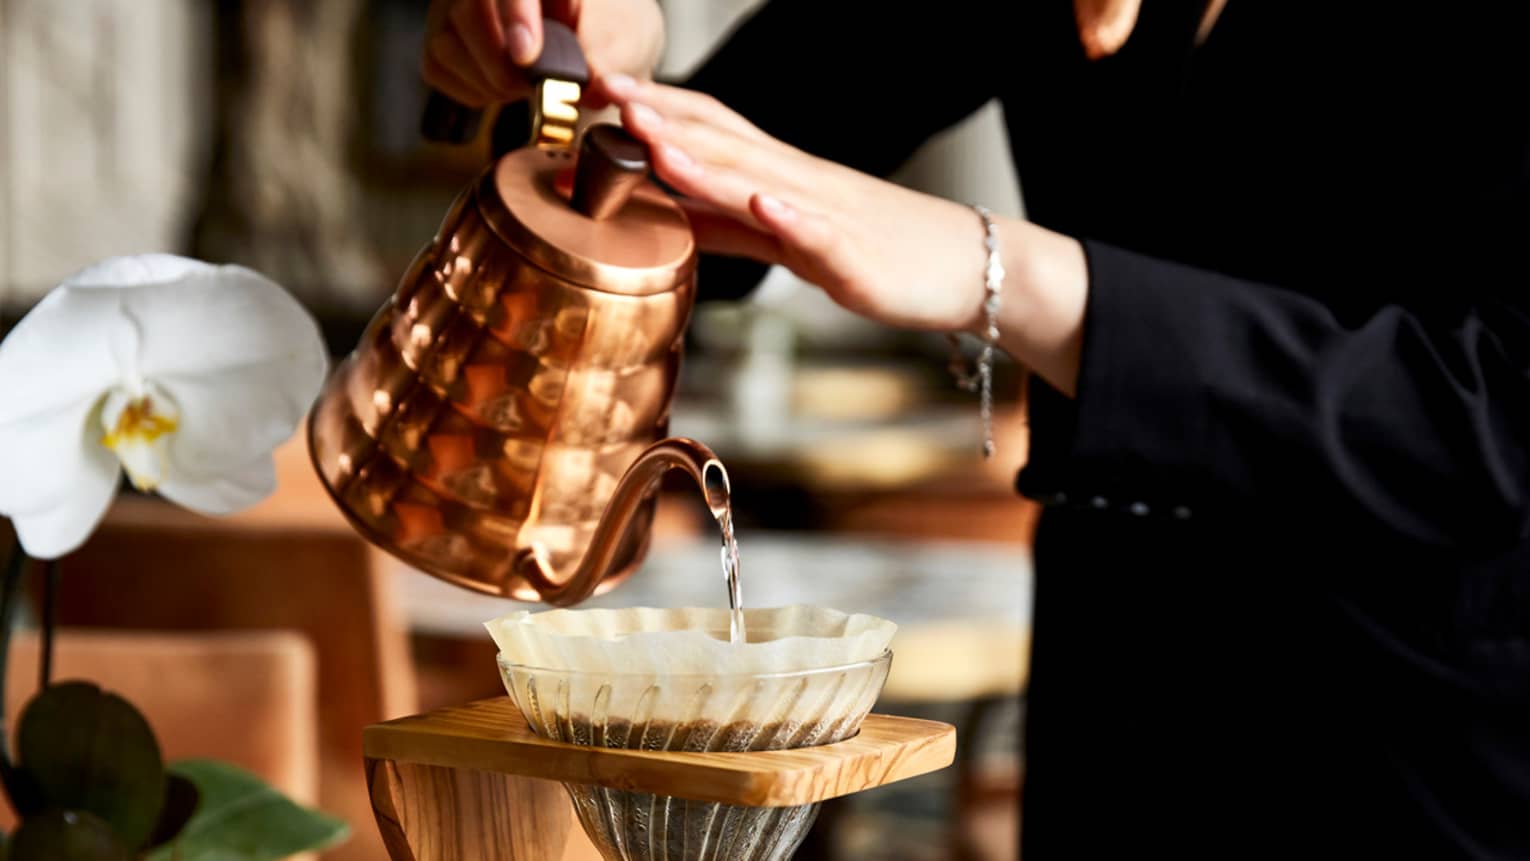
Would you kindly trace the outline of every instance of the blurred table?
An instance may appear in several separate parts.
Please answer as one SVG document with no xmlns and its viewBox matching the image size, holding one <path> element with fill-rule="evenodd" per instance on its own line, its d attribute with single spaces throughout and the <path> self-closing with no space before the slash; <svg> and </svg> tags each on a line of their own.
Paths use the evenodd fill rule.
<svg viewBox="0 0 1530 861">
<path fill-rule="evenodd" d="M 734 509 L 738 523 L 781 532 L 819 531 L 842 535 L 874 535 L 912 539 L 980 541 L 1030 546 L 1040 507 L 1015 493 L 1014 477 L 1027 458 L 1029 437 L 1024 410 L 1012 401 L 995 405 L 996 457 L 984 460 L 979 453 L 980 428 L 976 403 L 932 401 L 918 379 L 881 367 L 796 368 L 789 382 L 795 395 L 781 413 L 747 400 L 730 408 L 719 395 L 676 400 L 669 431 L 708 442 L 727 466 L 735 492 Z M 667 483 L 669 500 L 684 508 L 688 488 L 678 481 Z"/>
<path fill-rule="evenodd" d="M 881 616 L 900 624 L 893 646 L 896 655 L 884 696 L 899 701 L 962 701 L 1017 693 L 1024 687 L 1028 657 L 1031 586 L 1031 559 L 1024 547 L 976 542 L 906 541 L 812 535 L 743 532 L 740 536 L 743 599 L 748 607 L 812 604 Z M 700 538 L 657 545 L 640 571 L 614 591 L 585 602 L 581 607 L 678 606 L 727 606 L 717 541 Z M 483 622 L 517 609 L 540 608 L 471 593 L 398 565 L 395 580 L 413 630 L 435 636 L 488 638 Z"/>
</svg>

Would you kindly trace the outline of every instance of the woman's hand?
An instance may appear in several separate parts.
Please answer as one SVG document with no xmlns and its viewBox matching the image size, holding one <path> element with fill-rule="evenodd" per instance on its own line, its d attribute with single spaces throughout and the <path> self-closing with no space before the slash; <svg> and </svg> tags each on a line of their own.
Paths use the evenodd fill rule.
<svg viewBox="0 0 1530 861">
<path fill-rule="evenodd" d="M 422 72 L 425 82 L 464 105 L 475 108 L 527 98 L 532 87 L 523 70 L 542 54 L 544 16 L 567 24 L 578 36 L 593 75 L 620 74 L 647 78 L 656 64 L 663 46 L 664 28 L 662 15 L 656 0 L 433 0 L 429 9 Z"/>
<path fill-rule="evenodd" d="M 888 325 L 924 330 L 980 332 L 987 328 L 983 313 L 985 252 L 980 219 L 969 208 L 887 182 L 803 152 L 771 137 L 708 95 L 609 75 L 600 82 L 607 96 L 621 107 L 625 127 L 649 145 L 656 173 L 680 192 L 703 250 L 784 265 L 803 279 L 818 285 L 845 308 Z M 1063 391 L 1072 391 L 1076 376 L 1088 277 L 1079 243 L 1021 220 L 997 220 L 1006 271 L 1000 320 L 1001 346 Z"/>
</svg>

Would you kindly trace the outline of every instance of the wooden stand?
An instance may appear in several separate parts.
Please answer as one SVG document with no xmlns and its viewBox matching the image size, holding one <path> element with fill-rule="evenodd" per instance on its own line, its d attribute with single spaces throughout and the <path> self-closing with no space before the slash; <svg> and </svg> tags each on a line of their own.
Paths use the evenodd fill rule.
<svg viewBox="0 0 1530 861">
<path fill-rule="evenodd" d="M 570 801 L 559 782 L 580 783 L 708 801 L 766 807 L 804 805 L 932 772 L 953 763 L 956 730 L 943 723 L 870 714 L 856 737 L 831 745 L 790 750 L 741 753 L 654 752 L 578 746 L 542 739 L 534 734 L 509 698 L 503 697 L 369 726 L 362 736 L 374 815 L 393 861 L 544 861 L 561 858 L 573 823 Z"/>
</svg>

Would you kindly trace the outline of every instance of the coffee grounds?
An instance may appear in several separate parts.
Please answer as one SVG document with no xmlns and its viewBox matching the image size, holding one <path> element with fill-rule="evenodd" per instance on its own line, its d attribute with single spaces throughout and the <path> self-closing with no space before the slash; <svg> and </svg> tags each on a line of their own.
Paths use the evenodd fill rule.
<svg viewBox="0 0 1530 861">
<path fill-rule="evenodd" d="M 627 861 L 783 861 L 790 858 L 816 817 L 819 804 L 770 808 L 723 804 L 578 784 L 566 784 L 586 833 L 606 858 Z M 537 728 L 544 736 L 576 744 L 624 749 L 745 752 L 805 747 L 841 741 L 850 722 L 842 720 L 786 721 L 761 724 L 744 720 L 721 724 L 707 720 L 680 722 L 657 720 L 639 724 L 617 717 L 598 722 L 583 714 L 555 718 L 556 726 Z"/>
<path fill-rule="evenodd" d="M 821 745 L 843 740 L 850 722 L 844 720 L 822 719 L 811 721 L 779 721 L 763 724 L 747 721 L 736 721 L 725 724 L 709 720 L 699 720 L 680 723 L 662 720 L 649 721 L 634 728 L 633 722 L 620 718 L 608 718 L 603 722 L 594 721 L 587 715 L 575 715 L 570 718 L 555 716 L 555 725 L 535 727 L 540 734 L 553 739 L 581 745 L 628 749 L 704 752 L 741 752 L 788 749 Z"/>
</svg>

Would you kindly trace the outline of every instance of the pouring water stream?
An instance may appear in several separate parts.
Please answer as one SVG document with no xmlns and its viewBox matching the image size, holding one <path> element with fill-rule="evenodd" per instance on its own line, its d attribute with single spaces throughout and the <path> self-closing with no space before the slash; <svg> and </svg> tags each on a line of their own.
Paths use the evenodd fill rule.
<svg viewBox="0 0 1530 861">
<path fill-rule="evenodd" d="M 704 491 L 709 510 L 717 523 L 721 534 L 721 564 L 729 599 L 730 617 L 730 642 L 735 643 L 747 642 L 741 591 L 739 557 L 731 508 L 731 489 L 726 469 L 714 459 L 704 471 Z"/>
</svg>

